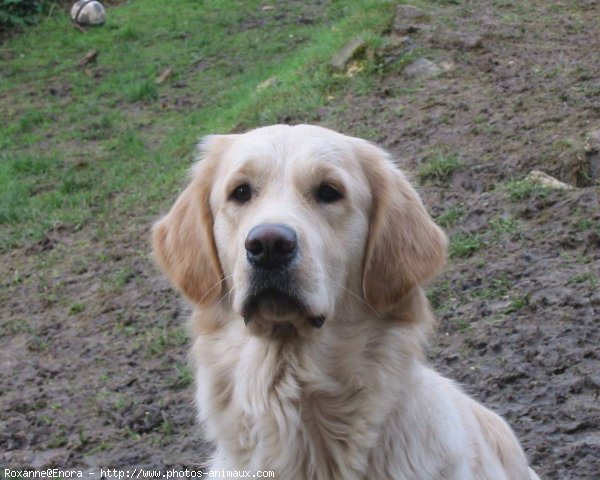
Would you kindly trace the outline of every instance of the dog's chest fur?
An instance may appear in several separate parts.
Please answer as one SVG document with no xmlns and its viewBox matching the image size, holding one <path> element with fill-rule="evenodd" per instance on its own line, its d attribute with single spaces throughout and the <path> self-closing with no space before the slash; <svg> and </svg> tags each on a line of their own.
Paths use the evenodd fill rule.
<svg viewBox="0 0 600 480">
<path fill-rule="evenodd" d="M 368 466 L 369 456 L 377 441 L 379 425 L 389 409 L 389 404 L 374 405 L 372 399 L 382 397 L 372 390 L 381 388 L 378 379 L 364 380 L 364 372 L 355 370 L 355 366 L 342 363 L 349 356 L 339 351 L 334 356 L 335 346 L 307 345 L 300 342 L 272 342 L 246 335 L 240 336 L 224 330 L 209 336 L 197 338 L 194 350 L 198 365 L 198 408 L 209 439 L 217 445 L 211 468 L 274 469 L 280 478 L 362 478 Z M 346 345 L 338 348 L 355 348 L 358 346 Z"/>
</svg>

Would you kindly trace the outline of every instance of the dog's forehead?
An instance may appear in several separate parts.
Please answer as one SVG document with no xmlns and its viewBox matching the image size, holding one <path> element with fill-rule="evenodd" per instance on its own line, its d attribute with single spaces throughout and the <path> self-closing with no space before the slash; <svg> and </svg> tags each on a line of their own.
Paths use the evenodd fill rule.
<svg viewBox="0 0 600 480">
<path fill-rule="evenodd" d="M 276 126 L 257 129 L 237 137 L 229 152 L 229 158 L 236 166 L 240 166 L 250 161 L 284 167 L 295 165 L 303 166 L 308 162 L 316 162 L 339 166 L 348 167 L 354 157 L 352 144 L 349 138 L 335 132 L 320 127 L 300 125 L 292 127 L 288 126 Z"/>
</svg>

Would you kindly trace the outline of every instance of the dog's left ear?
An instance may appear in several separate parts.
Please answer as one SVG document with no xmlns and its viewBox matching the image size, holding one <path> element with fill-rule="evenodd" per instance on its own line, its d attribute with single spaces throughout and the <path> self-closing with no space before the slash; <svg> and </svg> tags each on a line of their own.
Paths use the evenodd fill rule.
<svg viewBox="0 0 600 480">
<path fill-rule="evenodd" d="M 164 270 L 174 285 L 195 303 L 203 305 L 212 303 L 222 294 L 221 280 L 223 276 L 213 234 L 213 225 L 214 221 L 209 202 L 212 181 L 219 160 L 233 136 L 227 135 L 215 135 L 205 138 L 200 145 L 201 157 L 192 170 L 190 183 L 181 194 L 167 215 L 158 221 L 153 228 L 153 250 L 156 261 Z"/>
<path fill-rule="evenodd" d="M 356 146 L 371 187 L 373 202 L 370 221 L 369 238 L 363 268 L 363 293 L 366 301 L 375 309 L 383 312 L 392 310 L 413 287 L 424 284 L 436 274 L 445 262 L 447 240 L 445 234 L 433 221 L 424 207 L 419 196 L 406 177 L 383 150 L 365 141 L 359 141 Z"/>
</svg>

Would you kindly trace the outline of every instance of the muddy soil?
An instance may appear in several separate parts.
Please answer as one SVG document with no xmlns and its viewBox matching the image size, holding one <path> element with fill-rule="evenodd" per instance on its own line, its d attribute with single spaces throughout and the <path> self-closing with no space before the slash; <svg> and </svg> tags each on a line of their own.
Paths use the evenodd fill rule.
<svg viewBox="0 0 600 480">
<path fill-rule="evenodd" d="M 440 322 L 428 352 L 432 364 L 510 422 L 542 479 L 594 479 L 600 474 L 600 191 L 594 172 L 595 153 L 585 135 L 600 128 L 600 2 L 593 1 L 532 2 L 438 2 L 428 18 L 408 23 L 400 17 L 390 28 L 389 37 L 410 36 L 414 57 L 427 57 L 443 70 L 439 76 L 408 78 L 388 48 L 386 64 L 365 91 L 349 91 L 318 112 L 291 121 L 312 121 L 378 142 L 396 155 L 418 180 L 422 168 L 442 156 L 456 155 L 460 162 L 452 171 L 436 176 L 421 175 L 421 193 L 429 209 L 453 238 L 450 264 L 428 290 Z M 6 253 L 1 259 L 0 354 L 3 387 L 0 391 L 0 466 L 35 468 L 54 466 L 94 470 L 100 467 L 190 467 L 202 465 L 207 449 L 194 418 L 193 387 L 186 363 L 185 306 L 151 264 L 147 239 L 154 214 L 148 213 L 133 220 L 117 219 L 107 235 L 82 231 L 51 231 L 43 242 Z M 572 186 L 568 189 L 536 188 L 516 182 L 537 168 Z"/>
</svg>

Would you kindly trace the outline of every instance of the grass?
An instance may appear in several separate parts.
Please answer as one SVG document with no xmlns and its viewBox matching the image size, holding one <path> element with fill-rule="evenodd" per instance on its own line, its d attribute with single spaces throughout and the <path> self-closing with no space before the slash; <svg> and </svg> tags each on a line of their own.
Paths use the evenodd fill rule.
<svg viewBox="0 0 600 480">
<path fill-rule="evenodd" d="M 121 290 L 126 285 L 135 277 L 136 273 L 131 267 L 127 266 L 118 270 L 111 276 L 110 280 L 115 290 Z"/>
<path fill-rule="evenodd" d="M 173 389 L 182 389 L 192 384 L 193 380 L 193 373 L 191 369 L 187 365 L 179 364 L 175 364 L 175 374 L 168 379 L 169 387 Z"/>
<path fill-rule="evenodd" d="M 429 301 L 434 309 L 438 309 L 443 303 L 444 298 L 448 295 L 448 291 L 450 286 L 448 280 L 438 285 L 435 285 L 428 288 L 426 293 Z"/>
<path fill-rule="evenodd" d="M 145 332 L 147 351 L 150 356 L 161 356 L 168 348 L 176 346 L 183 346 L 188 344 L 189 338 L 184 328 L 178 328 L 154 327 Z"/>
<path fill-rule="evenodd" d="M 451 318 L 451 322 L 455 327 L 458 331 L 464 332 L 470 330 L 472 327 L 471 323 L 467 320 L 463 318 L 459 317 Z"/>
<path fill-rule="evenodd" d="M 421 165 L 418 171 L 419 179 L 423 182 L 428 180 L 438 182 L 447 182 L 454 173 L 462 167 L 462 163 L 457 154 L 445 155 L 441 154 L 433 159 Z"/>
<path fill-rule="evenodd" d="M 393 14 L 394 3 L 387 0 L 335 1 L 325 7 L 294 1 L 266 12 L 261 1 L 236 2 L 231 0 L 208 2 L 173 1 L 166 7 L 160 0 L 130 1 L 110 10 L 107 24 L 83 34 L 72 27 L 67 17 L 55 9 L 50 17 L 31 29 L 4 42 L 0 79 L 0 108 L 4 114 L 0 133 L 0 252 L 41 240 L 47 232 L 58 228 L 70 232 L 117 222 L 129 223 L 134 218 L 155 215 L 171 201 L 192 158 L 194 144 L 203 134 L 231 132 L 283 121 L 302 122 L 313 120 L 319 107 L 335 102 L 336 96 L 367 81 L 377 71 L 371 59 L 353 78 L 330 72 L 328 64 L 335 52 L 348 41 L 361 35 L 371 49 L 378 46 Z M 79 60 L 92 48 L 98 51 L 97 61 L 80 68 Z M 168 80 L 157 86 L 156 78 L 169 67 L 174 72 Z M 305 22 L 281 21 L 282 16 L 291 20 L 299 17 L 311 19 Z M 270 77 L 275 79 L 263 88 L 256 88 Z"/>
<path fill-rule="evenodd" d="M 512 283 L 506 275 L 497 278 L 493 278 L 487 286 L 476 289 L 471 292 L 471 295 L 475 298 L 487 300 L 490 299 L 499 299 L 505 297 L 509 292 L 512 286 Z"/>
<path fill-rule="evenodd" d="M 505 309 L 503 313 L 506 314 L 514 313 L 518 311 L 529 304 L 529 296 L 525 296 L 523 297 L 518 297 L 512 300 L 508 306 Z"/>
<path fill-rule="evenodd" d="M 590 219 L 583 219 L 578 222 L 576 226 L 577 230 L 582 231 L 590 230 L 594 228 L 594 227 L 598 227 L 597 223 L 593 221 Z"/>
<path fill-rule="evenodd" d="M 477 234 L 472 234 L 458 233 L 451 238 L 449 249 L 450 257 L 456 257 L 463 258 L 468 257 L 483 247 L 485 243 L 481 235 Z"/>
<path fill-rule="evenodd" d="M 500 238 L 504 234 L 513 235 L 519 232 L 519 227 L 517 221 L 514 217 L 510 216 L 499 216 L 492 219 L 489 224 L 489 228 L 493 235 L 496 239 Z"/>
<path fill-rule="evenodd" d="M 463 209 L 458 207 L 451 207 L 442 214 L 435 219 L 437 223 L 441 226 L 446 228 L 454 226 L 458 221 L 464 214 Z"/>
<path fill-rule="evenodd" d="M 83 303 L 75 303 L 70 306 L 69 311 L 70 315 L 75 315 L 84 311 L 85 311 L 86 305 Z"/>
<path fill-rule="evenodd" d="M 530 198 L 535 195 L 546 196 L 550 190 L 536 182 L 532 182 L 527 179 L 516 179 L 518 180 L 513 180 L 507 183 L 503 186 L 504 191 L 507 193 L 511 201 L 518 201 Z"/>
<path fill-rule="evenodd" d="M 11 319 L 3 324 L 3 328 L 0 331 L 0 338 L 4 337 L 2 336 L 15 335 L 21 333 L 32 333 L 32 329 L 28 321 L 19 319 Z"/>
<path fill-rule="evenodd" d="M 152 80 L 148 79 L 143 79 L 128 86 L 126 93 L 127 100 L 130 102 L 136 102 L 149 101 L 158 99 L 159 95 L 158 89 L 156 85 Z"/>
<path fill-rule="evenodd" d="M 584 283 L 588 283 L 595 288 L 600 284 L 600 280 L 598 276 L 590 272 L 582 272 L 574 275 L 568 280 L 567 285 L 578 285 Z"/>
</svg>

